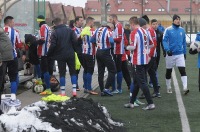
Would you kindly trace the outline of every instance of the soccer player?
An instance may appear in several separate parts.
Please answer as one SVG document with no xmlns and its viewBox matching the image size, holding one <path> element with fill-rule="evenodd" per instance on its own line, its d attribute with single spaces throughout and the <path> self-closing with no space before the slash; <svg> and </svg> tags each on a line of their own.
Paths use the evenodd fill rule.
<svg viewBox="0 0 200 132">
<path fill-rule="evenodd" d="M 145 96 L 148 105 L 142 109 L 147 110 L 155 109 L 155 106 L 151 97 L 149 89 L 147 83 L 147 64 L 149 63 L 150 59 L 149 54 L 148 52 L 149 48 L 153 46 L 153 42 L 150 38 L 149 40 L 148 34 L 146 30 L 139 26 L 139 21 L 137 17 L 131 17 L 129 20 L 131 26 L 133 30 L 131 33 L 130 37 L 131 39 L 130 46 L 127 46 L 127 50 L 132 50 L 133 52 L 133 54 L 131 62 L 133 65 L 133 81 L 134 87 L 131 94 L 130 95 L 130 101 L 129 103 L 124 105 L 124 107 L 129 108 L 134 108 L 134 103 L 136 100 L 137 95 L 139 91 L 139 89 L 140 87 Z"/>
<path fill-rule="evenodd" d="M 94 18 L 90 17 L 89 16 L 86 20 L 86 25 L 84 29 L 83 29 L 81 33 L 81 37 L 83 41 L 82 48 L 83 49 L 82 51 L 83 65 L 84 71 L 83 75 L 84 85 L 85 90 L 83 91 L 86 93 L 90 93 L 91 95 L 95 95 L 99 94 L 92 90 L 92 76 L 94 71 L 95 59 L 95 43 L 91 43 L 90 40 L 93 35 L 94 35 L 94 31 L 95 31 L 93 27 L 94 23 Z"/>
<path fill-rule="evenodd" d="M 184 95 L 186 95 L 190 92 L 189 91 L 187 87 L 187 77 L 185 69 L 186 50 L 186 35 L 184 30 L 181 26 L 180 28 L 180 16 L 179 16 L 175 14 L 173 17 L 173 21 L 172 26 L 171 26 L 167 28 L 166 29 L 163 36 L 163 42 L 164 50 L 165 50 L 167 54 L 165 58 L 166 62 L 166 79 L 167 93 L 172 93 L 171 82 L 171 78 L 172 68 L 173 68 L 175 64 L 178 68 L 181 75 L 182 85 L 183 83 L 183 89 Z"/>
<path fill-rule="evenodd" d="M 76 44 L 75 45 L 75 52 L 77 53 L 79 61 L 80 61 L 81 65 L 83 65 L 82 49 L 82 46 L 83 42 L 80 35 L 81 35 L 83 23 L 84 20 L 82 16 L 77 16 L 75 19 L 75 27 L 73 29 L 76 35 L 78 40 Z M 77 84 L 76 88 L 77 86 L 76 90 L 79 91 L 80 91 L 80 89 L 78 83 L 78 75 L 80 71 L 81 70 L 77 70 Z M 84 74 L 83 76 L 85 76 Z"/>
<path fill-rule="evenodd" d="M 77 39 L 75 34 L 74 31 L 69 28 L 67 28 L 65 24 L 63 24 L 62 20 L 59 18 L 55 18 L 54 20 L 55 26 L 55 30 L 52 32 L 51 37 L 51 42 L 47 56 L 50 57 L 55 60 L 57 60 L 60 78 L 60 87 L 61 91 L 60 95 L 62 96 L 66 96 L 65 78 L 66 72 L 66 62 L 68 66 L 71 78 L 71 80 L 73 88 L 72 96 L 76 97 L 77 96 L 76 91 L 76 86 L 77 80 L 75 66 L 75 54 L 73 46 L 76 43 Z"/>
<path fill-rule="evenodd" d="M 124 30 L 122 25 L 118 20 L 118 19 L 117 15 L 113 14 L 109 16 L 109 20 L 114 26 L 115 27 L 113 37 L 115 42 L 114 45 L 114 52 L 113 50 L 115 63 L 117 70 L 117 89 L 115 85 L 115 79 L 112 86 L 112 92 L 115 93 L 122 93 L 122 67 L 121 69 L 122 63 L 122 55 L 124 52 L 124 39 L 123 34 L 124 36 Z"/>
<path fill-rule="evenodd" d="M 41 73 L 43 74 L 45 85 L 46 83 L 46 90 L 40 93 L 40 95 L 48 95 L 52 94 L 52 92 L 50 88 L 50 78 L 49 69 L 54 69 L 50 67 L 54 65 L 50 65 L 50 60 L 51 62 L 50 58 L 47 57 L 47 53 L 50 45 L 50 39 L 51 31 L 50 27 L 46 24 L 45 19 L 45 17 L 41 15 L 40 14 L 37 18 L 37 21 L 39 25 L 39 37 L 37 51 L 39 58 L 41 59 L 40 63 Z"/>
<path fill-rule="evenodd" d="M 112 35 L 112 32 L 110 28 L 108 27 L 106 22 L 102 22 L 102 27 L 98 28 L 95 32 L 95 33 L 91 39 L 92 44 L 93 43 L 96 43 L 97 47 L 96 60 L 97 58 L 98 68 L 98 79 L 99 85 L 101 92 L 101 96 L 107 95 L 112 96 L 114 96 L 113 95 L 109 89 L 109 88 L 114 80 L 115 75 L 116 73 L 116 69 L 112 54 L 111 53 L 111 46 L 114 42 Z M 105 67 L 107 67 L 108 71 L 108 77 L 105 86 L 104 85 L 104 77 Z"/>
<path fill-rule="evenodd" d="M 11 87 L 14 87 L 12 88 L 14 89 L 11 88 L 11 93 L 15 93 L 16 95 L 18 84 L 19 84 L 18 67 L 18 56 L 19 56 L 17 52 L 18 49 L 22 48 L 22 44 L 20 39 L 19 37 L 19 33 L 18 31 L 14 29 L 14 19 L 12 16 L 8 16 L 4 18 L 4 30 L 6 34 L 7 34 L 11 41 L 13 48 L 13 57 L 14 59 L 11 65 L 7 63 L 4 63 L 4 68 L 3 72 L 4 71 L 3 75 L 5 75 L 6 70 L 8 67 L 8 73 L 10 68 L 10 72 L 12 72 L 9 77 L 11 81 Z M 14 78 L 16 79 L 14 82 Z M 15 76 L 17 77 L 14 77 Z"/>
</svg>

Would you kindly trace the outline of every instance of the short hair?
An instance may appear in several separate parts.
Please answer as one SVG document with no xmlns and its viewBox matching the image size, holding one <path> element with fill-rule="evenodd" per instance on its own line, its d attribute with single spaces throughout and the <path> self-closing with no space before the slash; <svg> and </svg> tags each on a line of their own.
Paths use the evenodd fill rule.
<svg viewBox="0 0 200 132">
<path fill-rule="evenodd" d="M 71 28 L 75 27 L 74 26 L 75 21 L 74 20 L 70 20 L 69 23 L 69 27 Z"/>
<path fill-rule="evenodd" d="M 158 22 L 157 19 L 152 19 L 151 22 L 151 24 L 155 22 Z"/>
<path fill-rule="evenodd" d="M 117 15 L 115 14 L 111 14 L 110 17 L 118 19 Z"/>
<path fill-rule="evenodd" d="M 79 21 L 80 18 L 84 18 L 82 16 L 78 16 L 76 17 L 75 18 L 75 22 Z"/>
<path fill-rule="evenodd" d="M 12 16 L 6 16 L 4 19 L 4 24 L 8 24 L 10 21 L 14 19 Z"/>
<path fill-rule="evenodd" d="M 134 16 L 130 18 L 129 21 L 130 23 L 139 24 L 138 18 L 135 16 Z"/>
<path fill-rule="evenodd" d="M 58 17 L 56 18 L 51 22 L 54 23 L 55 25 L 59 25 L 61 22 L 62 21 L 61 18 Z"/>
<path fill-rule="evenodd" d="M 87 17 L 86 22 L 87 23 L 94 20 L 95 19 L 91 17 Z"/>
</svg>

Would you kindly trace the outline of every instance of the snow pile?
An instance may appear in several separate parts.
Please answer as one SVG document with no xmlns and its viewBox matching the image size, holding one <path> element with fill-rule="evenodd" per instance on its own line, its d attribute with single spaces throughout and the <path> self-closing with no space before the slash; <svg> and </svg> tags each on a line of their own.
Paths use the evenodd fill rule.
<svg viewBox="0 0 200 132">
<path fill-rule="evenodd" d="M 40 101 L 28 106 L 24 107 L 21 111 L 17 111 L 13 108 L 6 114 L 2 114 L 0 117 L 0 132 L 34 132 L 38 131 L 49 132 L 67 132 L 65 131 L 74 132 L 78 132 L 82 131 L 87 132 L 97 132 L 95 131 L 104 132 L 109 132 L 124 131 L 123 123 L 117 122 L 112 119 L 108 111 L 105 107 L 100 105 L 99 103 L 95 103 L 92 99 L 77 98 L 73 98 L 65 102 L 51 102 L 45 103 L 47 102 Z"/>
</svg>

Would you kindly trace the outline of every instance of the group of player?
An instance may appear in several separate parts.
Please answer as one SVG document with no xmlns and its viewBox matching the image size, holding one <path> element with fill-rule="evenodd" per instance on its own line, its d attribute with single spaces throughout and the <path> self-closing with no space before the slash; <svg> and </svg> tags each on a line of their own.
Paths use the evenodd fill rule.
<svg viewBox="0 0 200 132">
<path fill-rule="evenodd" d="M 66 96 L 66 81 L 65 77 L 66 73 L 66 63 L 69 68 L 72 86 L 72 95 L 77 97 L 77 91 L 81 91 L 78 85 L 78 75 L 80 70 L 77 66 L 79 61 L 84 70 L 83 74 L 84 92 L 93 95 L 97 95 L 98 93 L 92 89 L 92 76 L 94 71 L 95 59 L 97 60 L 98 72 L 98 81 L 101 92 L 101 96 L 113 96 L 113 94 L 121 94 L 123 89 L 122 86 L 122 78 L 124 78 L 130 91 L 130 99 L 129 103 L 124 105 L 128 109 L 142 103 L 136 99 L 140 88 L 141 88 L 143 94 L 138 98 L 146 98 L 147 102 L 147 106 L 142 109 L 149 110 L 156 108 L 151 97 L 161 97 L 159 90 L 158 75 L 157 70 L 159 63 L 161 46 L 166 62 L 166 79 L 167 93 L 172 93 L 171 82 L 171 74 L 173 66 L 176 65 L 180 71 L 184 94 L 186 95 L 190 92 L 187 87 L 187 78 L 185 70 L 186 48 L 185 30 L 180 27 L 180 16 L 174 14 L 172 26 L 165 29 L 164 33 L 158 30 L 158 22 L 155 18 L 150 21 L 147 15 L 145 15 L 140 18 L 134 16 L 129 19 L 129 28 L 124 29 L 122 24 L 118 20 L 117 15 L 113 14 L 109 16 L 109 22 L 102 22 L 100 27 L 96 29 L 94 27 L 94 18 L 90 17 L 86 18 L 85 26 L 83 28 L 84 19 L 80 16 L 76 17 L 74 21 L 70 21 L 69 27 L 65 25 L 60 18 L 55 18 L 52 22 L 53 26 L 51 27 L 46 24 L 44 16 L 40 15 L 36 18 L 39 25 L 39 36 L 37 39 L 32 35 L 26 35 L 25 40 L 26 46 L 24 46 L 20 40 L 18 31 L 14 29 L 14 18 L 10 16 L 5 17 L 4 22 L 4 32 L 7 34 L 11 41 L 13 50 L 13 60 L 9 61 L 3 61 L 2 68 L 3 73 L 2 76 L 4 76 L 7 68 L 11 83 L 11 93 L 16 94 L 18 82 L 17 53 L 17 48 L 26 49 L 27 45 L 32 54 L 29 54 L 29 58 L 33 60 L 32 63 L 36 66 L 37 76 L 40 81 L 42 76 L 47 89 L 39 94 L 43 95 L 48 95 L 52 94 L 50 87 L 50 77 L 53 73 L 53 69 L 54 61 L 57 60 L 60 78 L 60 96 Z M 151 95 L 148 87 L 147 74 L 148 73 L 154 89 L 153 95 Z M 108 71 L 108 76 L 104 86 L 104 79 L 105 67 Z M 129 71 L 128 67 L 129 61 L 131 64 L 131 74 Z M 26 60 L 25 52 L 23 52 L 22 60 Z M 1 86 L 3 87 L 2 81 Z"/>
</svg>

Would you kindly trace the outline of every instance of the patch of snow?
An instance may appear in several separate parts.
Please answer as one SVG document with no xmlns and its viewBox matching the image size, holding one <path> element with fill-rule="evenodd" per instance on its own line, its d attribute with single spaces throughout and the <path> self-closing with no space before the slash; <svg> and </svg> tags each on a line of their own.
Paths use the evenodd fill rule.
<svg viewBox="0 0 200 132">
<path fill-rule="evenodd" d="M 81 127 L 85 126 L 83 124 L 78 122 L 73 118 L 70 119 L 70 120 L 79 126 Z"/>
<path fill-rule="evenodd" d="M 3 131 L 3 128 L 6 128 L 6 131 L 11 132 L 15 132 L 30 131 L 30 130 L 34 132 L 34 131 L 38 130 L 42 130 L 52 132 L 61 132 L 61 129 L 58 130 L 52 127 L 50 123 L 46 122 L 44 122 L 35 116 L 37 115 L 33 113 L 37 112 L 35 111 L 38 110 L 38 106 L 44 106 L 45 104 L 41 102 L 36 102 L 35 104 L 29 105 L 32 107 L 28 107 L 28 106 L 24 108 L 20 111 L 16 111 L 15 108 L 11 108 L 8 112 L 7 114 L 2 114 L 0 117 L 0 124 L 4 124 L 2 125 L 0 125 L 0 131 Z"/>
<path fill-rule="evenodd" d="M 100 131 L 101 131 L 105 132 L 103 128 L 97 123 L 98 124 L 93 125 L 93 127 Z"/>
<path fill-rule="evenodd" d="M 66 110 L 75 110 L 77 108 L 69 108 Z"/>
</svg>

